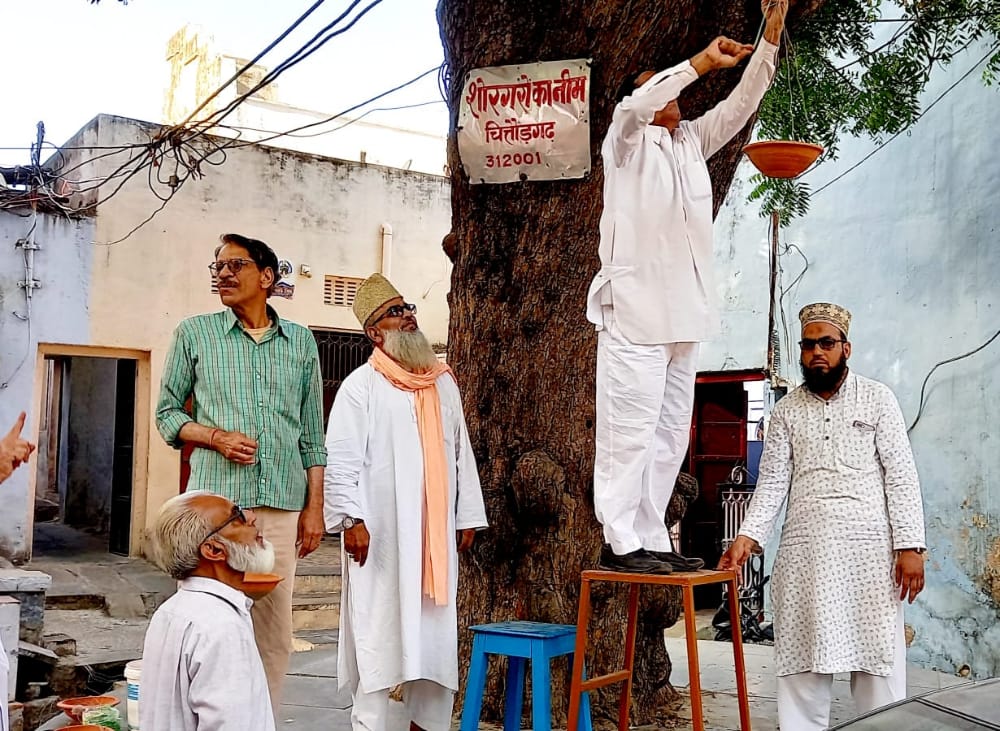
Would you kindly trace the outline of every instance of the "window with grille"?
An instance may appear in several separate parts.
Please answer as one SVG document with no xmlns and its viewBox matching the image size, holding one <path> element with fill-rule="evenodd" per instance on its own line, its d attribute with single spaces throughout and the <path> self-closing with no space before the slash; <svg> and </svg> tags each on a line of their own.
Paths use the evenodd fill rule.
<svg viewBox="0 0 1000 731">
<path fill-rule="evenodd" d="M 324 294 L 324 303 L 329 305 L 349 307 L 353 305 L 359 286 L 365 280 L 358 278 L 345 277 L 328 275 L 325 277 Z"/>
<path fill-rule="evenodd" d="M 219 284 L 218 276 L 213 272 L 211 275 L 211 285 L 210 290 L 212 294 L 218 294 L 218 290 Z"/>
</svg>

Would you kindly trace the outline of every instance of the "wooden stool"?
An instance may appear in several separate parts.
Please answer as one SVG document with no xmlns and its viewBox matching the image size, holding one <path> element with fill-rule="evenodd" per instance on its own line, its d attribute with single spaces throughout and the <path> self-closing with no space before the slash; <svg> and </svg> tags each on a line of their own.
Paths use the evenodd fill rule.
<svg viewBox="0 0 1000 731">
<path fill-rule="evenodd" d="M 487 671 L 488 655 L 503 655 L 509 658 L 506 688 L 504 731 L 516 731 L 520 728 L 527 660 L 531 661 L 532 695 L 532 731 L 551 731 L 550 663 L 552 658 L 575 653 L 577 628 L 572 625 L 553 624 L 527 621 L 509 621 L 469 627 L 475 633 L 460 727 L 460 731 L 474 731 L 478 729 Z M 579 731 L 592 731 L 588 696 L 584 695 L 582 714 L 578 708 L 579 726 L 571 727 Z M 584 676 L 582 659 L 577 672 Z"/>
<path fill-rule="evenodd" d="M 624 682 L 619 707 L 619 731 L 628 731 L 640 585 L 679 586 L 682 590 L 693 727 L 694 731 L 704 731 L 693 586 L 720 583 L 726 584 L 732 625 L 733 647 L 741 727 L 741 731 L 750 731 L 751 726 L 740 622 L 740 611 L 736 572 L 714 570 L 677 573 L 666 575 L 625 573 L 600 570 L 582 571 L 580 597 L 568 720 L 569 731 L 576 729 L 580 708 L 581 694 L 618 682 Z M 585 680 L 583 672 L 591 610 L 590 598 L 591 582 L 598 581 L 625 583 L 630 585 L 625 651 L 625 669 Z"/>
</svg>

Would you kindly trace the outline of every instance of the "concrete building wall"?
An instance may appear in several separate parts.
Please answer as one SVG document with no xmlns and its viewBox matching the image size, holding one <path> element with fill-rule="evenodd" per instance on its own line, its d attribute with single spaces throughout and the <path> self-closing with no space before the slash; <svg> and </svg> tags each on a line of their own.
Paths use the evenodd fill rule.
<svg viewBox="0 0 1000 731">
<path fill-rule="evenodd" d="M 1000 328 L 1000 248 L 996 242 L 1000 213 L 995 200 L 1000 181 L 1000 159 L 992 154 L 994 133 L 987 121 L 1000 117 L 1000 94 L 972 75 L 925 115 L 908 135 L 902 135 L 842 179 L 814 195 L 810 213 L 781 233 L 782 246 L 796 244 L 781 257 L 783 287 L 787 289 L 805 268 L 801 281 L 787 292 L 783 302 L 789 333 L 783 375 L 798 383 L 797 310 L 810 301 L 825 300 L 843 303 L 854 312 L 852 367 L 859 373 L 886 382 L 895 391 L 908 424 L 918 415 L 921 383 L 936 363 L 978 348 Z M 924 413 L 910 436 L 922 483 L 930 552 L 926 590 L 907 611 L 907 622 L 915 630 L 910 659 L 951 673 L 966 669 L 979 678 L 1000 674 L 1000 405 L 995 384 L 1000 380 L 1000 340 L 977 354 L 939 369 L 928 383 Z M 767 346 L 767 224 L 744 199 L 750 166 L 746 163 L 716 223 L 717 266 L 724 305 L 724 336 L 703 351 L 702 368 L 764 366 Z M 868 141 L 844 140 L 840 161 L 824 165 L 806 179 L 816 191 L 876 147 Z M 936 98 L 980 57 L 985 49 L 973 49 L 932 80 L 926 99 Z"/>
<path fill-rule="evenodd" d="M 39 342 L 74 343 L 86 342 L 90 335 L 87 293 L 93 258 L 94 221 L 89 218 L 73 219 L 51 214 L 39 214 L 34 232 L 36 242 L 41 248 L 34 254 L 34 277 L 42 286 L 33 293 L 30 324 L 20 318 L 28 315 L 24 292 L 17 284 L 26 278 L 23 251 L 14 247 L 17 240 L 26 237 L 32 225 L 31 209 L 0 210 L 0 428 L 5 434 L 21 410 L 29 415 L 23 434 L 34 440 L 37 432 L 36 401 L 42 384 L 36 383 L 36 356 Z M 19 561 L 25 557 L 30 545 L 29 523 L 33 508 L 30 490 L 35 479 L 29 466 L 18 470 L 0 488 L 0 554 Z"/>
<path fill-rule="evenodd" d="M 165 354 L 175 327 L 186 316 L 222 309 L 217 295 L 212 294 L 209 267 L 221 233 L 236 232 L 264 240 L 295 267 L 293 299 L 272 298 L 271 303 L 281 316 L 309 327 L 360 330 L 350 308 L 323 304 L 324 275 L 364 278 L 381 268 L 384 224 L 392 230 L 391 278 L 409 301 L 417 304 L 421 326 L 433 343 L 447 341 L 447 295 L 451 266 L 441 249 L 441 240 L 450 228 L 450 183 L 442 177 L 338 160 L 272 148 L 250 146 L 230 150 L 223 166 L 203 165 L 204 179 L 189 181 L 154 219 L 118 245 L 97 247 L 89 296 L 93 346 L 145 349 L 151 352 L 151 417 L 155 407 Z M 99 245 L 122 238 L 160 204 L 141 175 L 125 184 L 118 194 L 97 206 L 95 238 Z M 179 453 L 163 443 L 151 421 L 148 467 L 147 523 L 161 504 L 179 489 Z M 103 114 L 80 132 L 79 139 L 102 146 L 132 144 L 144 141 L 159 127 Z M 111 156 L 80 172 L 85 177 L 107 175 L 123 161 L 123 156 Z M 297 274 L 302 264 L 311 268 L 311 278 Z"/>
</svg>

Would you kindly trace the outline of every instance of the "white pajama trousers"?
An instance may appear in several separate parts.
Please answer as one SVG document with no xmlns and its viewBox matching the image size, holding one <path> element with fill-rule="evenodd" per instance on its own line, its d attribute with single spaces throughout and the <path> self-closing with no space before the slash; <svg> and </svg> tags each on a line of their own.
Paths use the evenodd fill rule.
<svg viewBox="0 0 1000 731">
<path fill-rule="evenodd" d="M 594 499 L 596 516 L 603 526 L 604 538 L 616 554 L 621 555 L 643 548 L 655 551 L 671 551 L 671 541 L 664 517 L 679 471 L 687 454 L 693 405 L 699 343 L 690 342 L 643 345 L 631 343 L 618 329 L 611 306 L 603 309 L 603 326 L 598 335 L 596 390 L 596 439 L 594 481 Z"/>
<path fill-rule="evenodd" d="M 777 677 L 777 703 L 779 727 L 782 731 L 822 731 L 828 728 L 831 702 L 833 674 L 803 672 L 795 674 Z M 879 676 L 860 671 L 851 672 L 851 691 L 858 716 L 906 698 L 906 649 L 902 602 L 900 602 L 897 617 L 895 652 L 892 673 L 887 676 Z"/>
<path fill-rule="evenodd" d="M 402 685 L 403 703 L 409 720 L 425 731 L 449 731 L 451 724 L 455 692 L 433 681 L 421 679 L 407 682 Z M 353 731 L 399 731 L 387 728 L 390 697 L 390 688 L 364 694 L 359 686 L 353 697 L 351 720 Z"/>
</svg>

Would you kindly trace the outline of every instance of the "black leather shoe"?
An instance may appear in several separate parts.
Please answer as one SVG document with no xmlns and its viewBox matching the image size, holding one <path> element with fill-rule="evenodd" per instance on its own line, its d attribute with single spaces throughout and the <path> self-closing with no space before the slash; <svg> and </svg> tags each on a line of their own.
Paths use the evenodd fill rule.
<svg viewBox="0 0 1000 731">
<path fill-rule="evenodd" d="M 675 552 L 647 551 L 651 556 L 670 565 L 674 571 L 682 572 L 689 571 L 696 571 L 704 568 L 705 563 L 702 559 L 693 557 L 685 557 Z"/>
<path fill-rule="evenodd" d="M 605 544 L 602 548 L 599 563 L 599 567 L 606 570 L 630 573 L 642 573 L 669 574 L 673 571 L 671 565 L 654 557 L 648 551 L 641 549 L 622 555 L 615 554 L 609 545 Z"/>
</svg>

